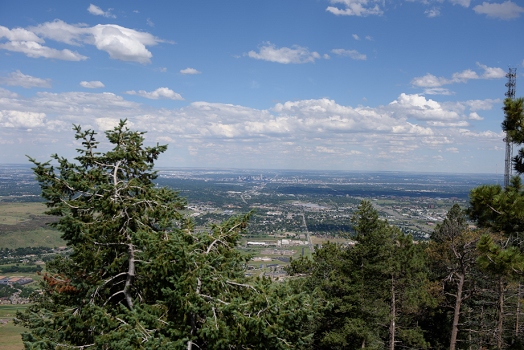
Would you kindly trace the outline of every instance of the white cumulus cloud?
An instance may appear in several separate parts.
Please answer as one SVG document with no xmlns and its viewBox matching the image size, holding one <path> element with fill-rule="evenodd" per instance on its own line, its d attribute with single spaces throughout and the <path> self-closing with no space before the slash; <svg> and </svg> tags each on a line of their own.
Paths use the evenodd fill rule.
<svg viewBox="0 0 524 350">
<path fill-rule="evenodd" d="M 433 88 L 425 88 L 424 90 L 424 94 L 431 95 L 453 95 L 454 93 L 454 92 L 449 90 L 449 89 L 439 87 L 435 87 Z"/>
<path fill-rule="evenodd" d="M 481 68 L 483 71 L 480 75 L 476 72 L 470 69 L 467 69 L 461 72 L 453 73 L 451 78 L 438 77 L 429 73 L 421 77 L 416 77 L 412 79 L 411 83 L 413 86 L 430 88 L 438 88 L 445 85 L 456 83 L 465 83 L 470 80 L 483 79 L 499 79 L 505 77 L 505 71 L 498 67 L 489 67 L 477 62 L 477 66 Z"/>
<path fill-rule="evenodd" d="M 80 46 L 85 43 L 89 43 L 92 44 L 90 29 L 86 24 L 69 24 L 61 20 L 57 19 L 51 22 L 47 22 L 27 28 L 32 32 L 44 38 L 45 38 L 75 46 Z"/>
<path fill-rule="evenodd" d="M 485 65 L 478 63 L 476 64 L 483 69 L 484 69 L 484 73 L 482 74 L 482 78 L 485 79 L 495 79 L 504 78 L 506 74 L 506 73 L 503 69 L 496 67 L 489 67 Z"/>
<path fill-rule="evenodd" d="M 0 38 L 5 38 L 11 41 L 30 41 L 42 43 L 45 41 L 40 38 L 33 32 L 22 28 L 15 28 L 11 30 L 4 26 L 0 26 Z"/>
<path fill-rule="evenodd" d="M 100 50 L 107 52 L 111 58 L 126 61 L 135 61 L 143 64 L 150 63 L 152 55 L 146 46 L 156 45 L 159 40 L 149 33 L 135 31 L 135 30 L 115 25 L 99 25 L 90 29 L 94 40 L 94 45 Z"/>
<path fill-rule="evenodd" d="M 96 88 L 102 88 L 106 86 L 100 81 L 81 81 L 80 84 L 82 87 L 87 88 L 93 89 Z"/>
<path fill-rule="evenodd" d="M 460 114 L 451 109 L 446 108 L 438 102 L 431 99 L 426 99 L 424 96 L 416 94 L 409 95 L 409 94 L 402 93 L 397 99 L 389 104 L 389 107 L 393 110 L 395 114 L 424 121 L 444 121 L 448 122 L 460 119 Z"/>
<path fill-rule="evenodd" d="M 4 85 L 13 86 L 20 86 L 26 88 L 36 87 L 45 88 L 51 88 L 51 79 L 43 79 L 24 74 L 17 70 L 17 71 L 10 73 L 5 77 L 0 77 L 0 84 Z"/>
<path fill-rule="evenodd" d="M 330 0 L 330 3 L 336 5 L 342 5 L 342 9 L 336 6 L 328 6 L 325 10 L 336 15 L 349 16 L 359 16 L 378 15 L 382 15 L 384 11 L 382 11 L 377 3 L 384 3 L 380 0 Z"/>
<path fill-rule="evenodd" d="M 9 30 L 4 27 L 0 27 L 0 37 L 8 38 L 9 42 L 0 44 L 0 48 L 23 53 L 30 57 L 42 57 L 76 61 L 88 58 L 69 49 L 58 50 L 41 45 L 45 38 L 75 46 L 80 46 L 84 44 L 93 45 L 99 50 L 107 52 L 112 59 L 137 62 L 144 64 L 151 63 L 152 54 L 147 48 L 167 41 L 160 39 L 149 33 L 135 30 L 112 24 L 99 24 L 90 28 L 84 24 L 69 24 L 59 20 L 46 22 L 37 26 L 29 27 L 25 32 L 18 29 Z M 20 40 L 23 36 L 32 40 Z"/>
<path fill-rule="evenodd" d="M 108 11 L 104 11 L 99 7 L 95 5 L 91 4 L 90 5 L 87 10 L 88 10 L 88 12 L 94 15 L 104 16 L 105 17 L 112 18 L 116 18 L 116 16 L 111 13 L 111 9 L 106 10 Z"/>
<path fill-rule="evenodd" d="M 201 72 L 196 69 L 187 67 L 189 68 L 180 70 L 180 73 L 183 74 L 188 75 L 197 74 L 201 74 Z"/>
<path fill-rule="evenodd" d="M 519 17 L 524 12 L 524 8 L 518 5 L 511 1 L 506 1 L 502 3 L 493 3 L 485 2 L 472 8 L 478 14 L 483 14 L 488 17 L 501 19 L 506 20 L 514 19 Z"/>
<path fill-rule="evenodd" d="M 412 85 L 420 87 L 426 87 L 435 88 L 449 83 L 449 80 L 446 79 L 442 77 L 437 77 L 433 74 L 427 73 L 427 74 L 421 77 L 415 77 L 411 82 Z"/>
<path fill-rule="evenodd" d="M 95 119 L 95 123 L 97 127 L 98 130 L 109 130 L 113 129 L 117 126 L 119 125 L 120 120 L 116 118 L 113 118 L 103 117 L 101 118 L 97 118 Z M 127 123 L 128 127 L 132 128 L 134 124 L 130 121 L 127 121 Z"/>
<path fill-rule="evenodd" d="M 0 126 L 7 128 L 32 128 L 39 127 L 44 125 L 45 113 L 28 112 L 24 111 L 12 110 L 0 110 Z"/>
<path fill-rule="evenodd" d="M 427 124 L 431 126 L 438 127 L 465 127 L 469 126 L 469 123 L 468 122 L 463 120 L 463 121 L 452 122 L 432 121 L 428 121 Z"/>
<path fill-rule="evenodd" d="M 34 58 L 44 57 L 44 58 L 64 60 L 71 61 L 79 61 L 87 59 L 87 57 L 82 55 L 77 52 L 73 52 L 67 49 L 59 50 L 44 46 L 34 41 L 11 41 L 9 42 L 0 44 L 0 49 L 4 49 L 8 51 L 17 52 L 23 53 L 29 57 Z"/>
<path fill-rule="evenodd" d="M 427 17 L 432 18 L 436 17 L 440 15 L 440 10 L 437 8 L 434 8 L 427 10 L 423 13 L 425 13 Z"/>
<path fill-rule="evenodd" d="M 473 111 L 482 110 L 490 110 L 492 109 L 494 104 L 503 102 L 499 99 L 487 99 L 483 100 L 469 100 L 463 103 L 467 106 Z"/>
<path fill-rule="evenodd" d="M 336 49 L 335 49 L 334 48 L 331 52 L 337 55 L 348 57 L 349 57 L 355 60 L 366 60 L 367 58 L 368 57 L 364 54 L 359 53 L 357 50 Z"/>
<path fill-rule="evenodd" d="M 137 95 L 145 98 L 157 100 L 158 99 L 184 100 L 181 95 L 166 87 L 161 87 L 151 92 L 147 92 L 144 90 L 139 90 L 138 92 L 133 90 L 129 91 L 126 91 L 126 94 L 133 95 Z"/>
<path fill-rule="evenodd" d="M 448 0 L 454 5 L 460 5 L 466 8 L 470 6 L 470 4 L 471 0 Z"/>
<path fill-rule="evenodd" d="M 475 112 L 471 112 L 469 115 L 469 119 L 472 120 L 477 120 L 479 121 L 484 119 Z"/>
<path fill-rule="evenodd" d="M 249 51 L 246 55 L 251 58 L 285 64 L 311 63 L 320 58 L 320 55 L 316 52 L 310 52 L 307 48 L 295 45 L 290 48 L 286 47 L 278 48 L 273 44 L 272 45 L 269 41 L 259 48 L 259 52 Z"/>
<path fill-rule="evenodd" d="M 467 82 L 468 80 L 475 79 L 479 79 L 479 78 L 478 74 L 470 69 L 468 69 L 461 72 L 454 73 L 452 76 L 451 83 L 460 82 Z"/>
</svg>

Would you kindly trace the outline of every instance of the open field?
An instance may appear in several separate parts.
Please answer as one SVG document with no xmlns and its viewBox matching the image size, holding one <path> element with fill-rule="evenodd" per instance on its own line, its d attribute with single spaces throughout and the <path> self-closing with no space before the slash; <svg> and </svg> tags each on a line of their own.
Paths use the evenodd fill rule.
<svg viewBox="0 0 524 350">
<path fill-rule="evenodd" d="M 16 350 L 23 349 L 23 345 L 20 334 L 25 329 L 14 324 L 12 320 L 14 316 L 15 317 L 17 310 L 23 311 L 28 305 L 0 305 L 0 320 L 7 320 L 7 323 L 0 323 L 0 349 L 5 350 Z"/>
<path fill-rule="evenodd" d="M 55 230 L 49 229 L 38 229 L 36 230 L 24 231 L 22 230 L 18 231 L 4 232 L 0 233 L 0 246 L 3 247 L 13 249 L 21 247 L 58 247 L 67 245 L 60 237 L 61 233 Z"/>
<path fill-rule="evenodd" d="M 36 247 L 38 246 L 51 247 L 65 246 L 65 242 L 60 237 L 61 233 L 49 227 L 47 224 L 56 220 L 55 218 L 45 215 L 44 212 L 46 209 L 44 203 L 0 203 L 0 247 L 8 248 L 29 247 L 27 246 Z"/>
<path fill-rule="evenodd" d="M 311 236 L 311 242 L 313 246 L 318 245 L 320 245 L 324 244 L 328 242 L 335 243 L 347 243 L 348 241 L 348 239 L 339 237 L 325 237 Z"/>
<path fill-rule="evenodd" d="M 0 203 L 0 225 L 17 225 L 17 224 L 31 221 L 31 218 L 37 216 L 45 216 L 44 212 L 46 209 L 44 203 Z"/>
</svg>

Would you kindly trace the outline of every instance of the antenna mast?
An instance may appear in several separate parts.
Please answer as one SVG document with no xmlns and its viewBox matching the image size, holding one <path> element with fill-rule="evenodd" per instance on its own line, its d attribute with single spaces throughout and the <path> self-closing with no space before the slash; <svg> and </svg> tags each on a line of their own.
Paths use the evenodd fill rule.
<svg viewBox="0 0 524 350">
<path fill-rule="evenodd" d="M 505 157 L 505 164 L 504 183 L 504 187 L 508 187 L 509 185 L 511 175 L 512 171 L 511 165 L 512 153 L 513 149 L 511 141 L 506 131 L 506 136 L 504 140 L 506 144 Z M 516 77 L 516 68 L 509 68 L 509 72 L 506 75 L 508 81 L 505 85 L 509 90 L 504 94 L 508 98 L 515 99 Z"/>
</svg>

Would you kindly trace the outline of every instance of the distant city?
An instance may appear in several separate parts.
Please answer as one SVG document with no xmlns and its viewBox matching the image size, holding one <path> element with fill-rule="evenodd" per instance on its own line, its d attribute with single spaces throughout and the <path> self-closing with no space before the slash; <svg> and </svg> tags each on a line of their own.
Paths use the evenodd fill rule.
<svg viewBox="0 0 524 350">
<path fill-rule="evenodd" d="M 504 176 L 492 174 L 466 174 L 336 171 L 257 170 L 182 168 L 158 168 L 158 186 L 168 186 L 178 190 L 181 196 L 187 198 L 189 214 L 200 228 L 229 216 L 253 211 L 250 229 L 252 235 L 284 234 L 290 237 L 308 232 L 317 236 L 338 236 L 351 232 L 351 216 L 362 199 L 371 200 L 382 216 L 418 239 L 426 239 L 436 225 L 455 202 L 466 208 L 470 189 L 483 184 L 501 184 Z M 39 187 L 29 166 L 19 165 L 0 165 L 0 202 L 28 202 L 41 201 Z"/>
<path fill-rule="evenodd" d="M 468 206 L 468 196 L 471 189 L 483 184 L 501 184 L 504 176 L 489 174 L 431 174 L 427 173 L 320 171 L 159 168 L 156 181 L 158 186 L 166 186 L 176 189 L 182 197 L 187 198 L 187 207 L 183 212 L 194 220 L 196 230 L 204 230 L 212 224 L 221 222 L 231 216 L 251 213 L 248 229 L 238 249 L 252 257 L 248 266 L 248 274 L 263 275 L 278 278 L 287 275 L 283 268 L 291 259 L 311 255 L 316 249 L 327 241 L 352 244 L 353 228 L 351 218 L 362 200 L 370 200 L 381 216 L 417 241 L 429 239 L 437 224 L 441 222 L 452 205 L 457 203 L 464 208 Z M 0 239 L 12 248 L 30 245 L 57 247 L 65 244 L 58 237 L 59 232 L 42 231 L 53 218 L 42 216 L 44 208 L 38 210 L 34 205 L 18 210 L 12 206 L 33 202 L 41 202 L 40 190 L 30 166 L 14 165 L 0 165 L 0 204 L 5 209 L 26 212 L 25 219 L 15 219 L 15 226 L 0 225 Z M 25 254 L 32 257 L 31 263 L 37 263 L 44 255 Z M 4 258 L 8 263 L 13 252 L 8 252 Z M 12 214 L 6 214 L 4 220 L 13 221 Z"/>
</svg>

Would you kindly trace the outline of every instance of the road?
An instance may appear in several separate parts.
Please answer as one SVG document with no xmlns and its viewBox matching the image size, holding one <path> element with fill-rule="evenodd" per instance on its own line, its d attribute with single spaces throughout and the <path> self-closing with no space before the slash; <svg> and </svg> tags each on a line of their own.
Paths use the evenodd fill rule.
<svg viewBox="0 0 524 350">
<path fill-rule="evenodd" d="M 308 240 L 309 249 L 312 255 L 314 253 L 314 249 L 309 232 L 306 221 L 304 211 L 302 213 L 304 229 L 305 229 L 306 236 L 307 242 Z"/>
</svg>

